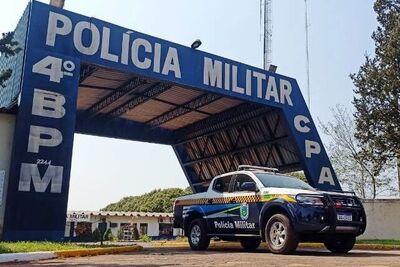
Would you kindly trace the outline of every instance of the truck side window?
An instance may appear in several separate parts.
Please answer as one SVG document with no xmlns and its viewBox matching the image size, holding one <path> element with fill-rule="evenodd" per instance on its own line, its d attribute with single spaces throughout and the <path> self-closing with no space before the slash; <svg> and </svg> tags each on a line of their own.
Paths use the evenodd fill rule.
<svg viewBox="0 0 400 267">
<path fill-rule="evenodd" d="M 243 174 L 239 174 L 235 176 L 234 186 L 233 191 L 235 192 L 242 191 L 241 186 L 244 182 L 254 182 L 254 181 L 250 176 Z"/>
<path fill-rule="evenodd" d="M 233 176 L 224 176 L 226 177 L 221 177 L 216 179 L 214 182 L 213 186 L 213 190 L 217 192 L 229 192 L 229 188 L 232 177 Z"/>
</svg>

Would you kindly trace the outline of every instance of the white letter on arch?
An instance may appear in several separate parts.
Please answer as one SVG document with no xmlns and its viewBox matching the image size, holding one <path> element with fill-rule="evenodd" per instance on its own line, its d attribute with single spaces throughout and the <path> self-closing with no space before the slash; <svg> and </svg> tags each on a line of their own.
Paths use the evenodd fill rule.
<svg viewBox="0 0 400 267">
<path fill-rule="evenodd" d="M 19 191 L 29 192 L 31 185 L 31 180 L 32 180 L 34 187 L 35 192 L 45 192 L 49 184 L 51 183 L 50 193 L 61 193 L 62 187 L 63 166 L 55 166 L 49 165 L 42 179 L 40 173 L 36 164 L 22 163 L 21 165 L 19 185 L 18 188 Z"/>
<path fill-rule="evenodd" d="M 215 61 L 213 62 L 212 58 L 204 57 L 203 79 L 203 84 L 215 87 L 222 88 L 222 62 L 217 60 L 213 60 Z"/>
<path fill-rule="evenodd" d="M 97 51 L 99 47 L 100 43 L 100 33 L 98 28 L 92 23 L 85 21 L 81 21 L 76 24 L 74 31 L 73 39 L 75 47 L 80 53 L 87 55 L 94 55 Z M 91 34 L 91 42 L 89 46 L 84 46 L 82 38 L 84 29 L 85 30 L 89 30 Z"/>
<path fill-rule="evenodd" d="M 175 78 L 181 78 L 181 73 L 179 60 L 178 53 L 177 49 L 173 47 L 169 47 L 162 71 L 163 76 L 164 75 L 168 75 L 170 71 L 173 71 L 174 73 Z"/>
<path fill-rule="evenodd" d="M 149 41 L 146 40 L 141 38 L 138 38 L 133 41 L 132 46 L 131 55 L 133 64 L 137 67 L 141 69 L 146 69 L 150 68 L 151 64 L 151 60 L 150 59 L 145 57 L 143 61 L 142 62 L 139 58 L 139 47 L 142 46 L 144 47 L 144 51 L 148 53 L 152 53 L 152 47 Z"/>
<path fill-rule="evenodd" d="M 57 34 L 58 35 L 67 35 L 71 32 L 72 28 L 72 23 L 70 19 L 64 15 L 63 15 L 56 13 L 50 11 L 49 14 L 48 26 L 47 30 L 46 41 L 46 45 L 50 46 L 54 46 L 55 44 Z M 63 24 L 59 27 L 58 25 L 60 21 Z"/>
<path fill-rule="evenodd" d="M 65 97 L 61 94 L 58 93 L 35 88 L 34 91 L 33 101 L 32 108 L 32 114 L 35 115 L 45 117 L 54 118 L 58 119 L 64 117 L 66 111 L 63 106 L 66 101 Z"/>
<path fill-rule="evenodd" d="M 32 125 L 31 124 L 30 129 L 28 145 L 28 150 L 26 151 L 33 153 L 39 153 L 39 149 L 41 146 L 50 147 L 55 147 L 61 144 L 63 139 L 62 133 L 58 130 L 54 128 L 44 127 Z M 51 138 L 42 138 L 41 139 L 42 135 L 46 135 L 50 137 Z"/>
<path fill-rule="evenodd" d="M 297 115 L 294 119 L 294 125 L 297 131 L 301 132 L 302 133 L 306 133 L 310 132 L 311 128 L 306 125 L 311 122 L 310 121 L 306 116 L 301 115 Z M 303 126 L 302 123 L 302 122 L 304 122 Z"/>
<path fill-rule="evenodd" d="M 306 156 L 307 158 L 311 158 L 312 154 L 319 154 L 321 152 L 321 148 L 318 142 L 313 141 L 305 139 L 305 146 Z"/>
<path fill-rule="evenodd" d="M 321 184 L 325 184 L 323 183 L 328 182 L 329 184 L 334 186 L 335 185 L 332 174 L 331 169 L 327 167 L 322 167 L 321 170 L 319 179 L 318 183 Z"/>
</svg>

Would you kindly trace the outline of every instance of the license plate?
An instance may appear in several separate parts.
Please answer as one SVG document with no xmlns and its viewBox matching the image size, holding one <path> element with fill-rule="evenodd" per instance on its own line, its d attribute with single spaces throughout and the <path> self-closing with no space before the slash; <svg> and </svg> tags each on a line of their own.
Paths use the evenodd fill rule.
<svg viewBox="0 0 400 267">
<path fill-rule="evenodd" d="M 352 221 L 352 214 L 337 214 L 337 220 L 342 221 Z"/>
</svg>

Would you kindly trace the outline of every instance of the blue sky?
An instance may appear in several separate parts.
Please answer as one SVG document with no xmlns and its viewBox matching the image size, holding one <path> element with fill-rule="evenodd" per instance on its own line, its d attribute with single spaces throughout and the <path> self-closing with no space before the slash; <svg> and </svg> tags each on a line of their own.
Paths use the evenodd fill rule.
<svg viewBox="0 0 400 267">
<path fill-rule="evenodd" d="M 100 0 L 66 0 L 65 9 L 104 20 L 129 28 L 188 46 L 196 39 L 201 39 L 203 43 L 201 50 L 229 58 L 255 66 L 262 67 L 262 43 L 260 35 L 259 0 L 208 0 L 198 1 L 176 0 L 116 0 L 112 1 Z M 79 135 L 75 135 L 69 203 L 69 209 L 96 210 L 125 196 L 139 194 L 156 188 L 177 187 L 187 187 L 186 179 L 171 148 L 166 146 Z M 315 117 L 327 122 L 331 117 L 329 108 L 341 104 L 350 108 L 353 95 L 353 86 L 348 74 L 357 71 L 364 60 L 364 55 L 373 53 L 374 45 L 370 37 L 377 25 L 372 0 L 309 0 L 309 32 L 311 91 L 311 113 Z M 304 9 L 304 0 L 273 0 L 273 64 L 277 65 L 279 73 L 296 78 L 305 95 L 306 87 Z M 2 15 L 0 21 L 0 32 L 13 30 L 28 1 L 24 0 L 14 0 L 2 3 Z"/>
</svg>

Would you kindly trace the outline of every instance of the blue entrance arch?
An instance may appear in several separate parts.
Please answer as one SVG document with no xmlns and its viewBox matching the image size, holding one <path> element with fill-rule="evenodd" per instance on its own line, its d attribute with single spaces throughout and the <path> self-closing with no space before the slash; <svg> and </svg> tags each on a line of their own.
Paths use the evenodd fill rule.
<svg viewBox="0 0 400 267">
<path fill-rule="evenodd" d="M 61 240 L 63 236 L 68 195 L 74 132 L 171 145 L 193 190 L 197 192 L 204 191 L 212 177 L 223 172 L 233 170 L 241 163 L 277 167 L 284 172 L 303 169 L 310 185 L 323 190 L 341 190 L 340 186 L 297 83 L 295 79 L 177 44 L 105 22 L 33 1 L 28 7 L 17 29 L 20 34 L 20 44 L 25 47 L 18 57 L 20 76 L 14 77 L 18 84 L 7 88 L 8 96 L 0 96 L 1 107 L 17 107 L 17 118 L 4 224 L 3 240 Z M 20 98 L 19 105 L 13 100 Z"/>
</svg>

